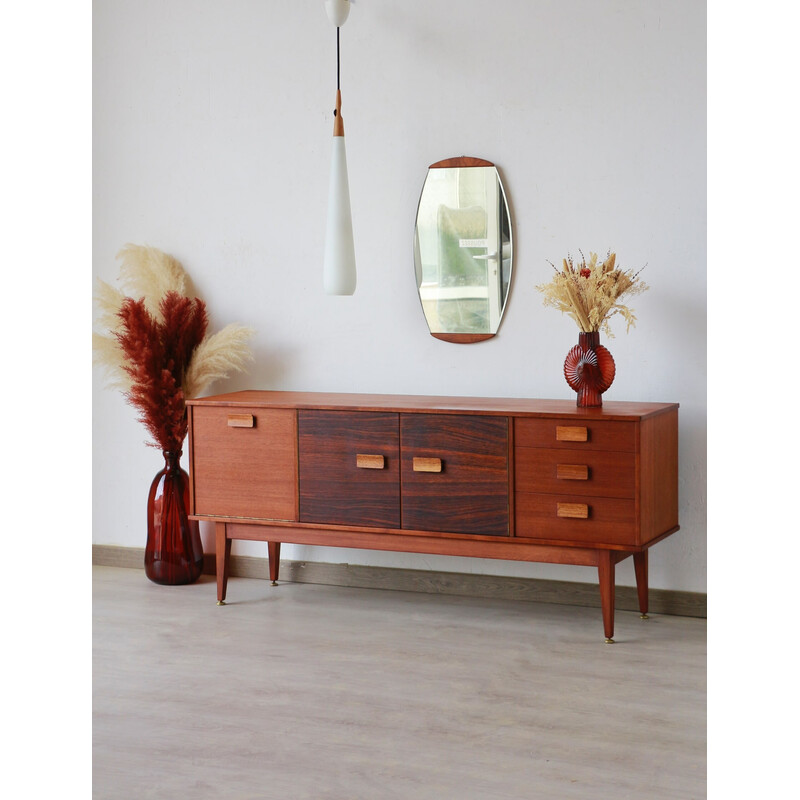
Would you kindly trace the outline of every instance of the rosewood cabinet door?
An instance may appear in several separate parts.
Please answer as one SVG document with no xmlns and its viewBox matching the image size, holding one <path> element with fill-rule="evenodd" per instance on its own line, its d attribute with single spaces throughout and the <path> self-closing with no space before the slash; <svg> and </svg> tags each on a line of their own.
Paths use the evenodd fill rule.
<svg viewBox="0 0 800 800">
<path fill-rule="evenodd" d="M 399 439 L 399 418 L 397 413 L 300 410 L 298 414 L 300 521 L 357 526 L 400 528 Z"/>
<path fill-rule="evenodd" d="M 508 418 L 474 415 L 402 414 L 401 418 L 402 468 L 402 513 L 403 529 L 504 536 L 509 534 Z"/>
</svg>

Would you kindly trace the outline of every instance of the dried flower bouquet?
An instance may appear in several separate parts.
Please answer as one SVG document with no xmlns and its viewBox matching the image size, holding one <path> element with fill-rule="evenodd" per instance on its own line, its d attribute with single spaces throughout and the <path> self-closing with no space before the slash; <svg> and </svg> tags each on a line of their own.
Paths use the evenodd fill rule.
<svg viewBox="0 0 800 800">
<path fill-rule="evenodd" d="M 186 399 L 200 395 L 212 382 L 244 369 L 245 363 L 252 358 L 248 344 L 254 330 L 232 323 L 215 334 L 207 335 L 208 317 L 205 302 L 187 296 L 188 274 L 176 259 L 154 248 L 129 244 L 117 254 L 121 262 L 120 281 L 131 296 L 99 279 L 95 296 L 96 322 L 103 332 L 93 332 L 94 362 L 107 370 L 110 385 L 122 390 L 129 402 L 140 411 L 140 418 L 154 441 L 149 443 L 165 451 L 179 451 L 187 432 Z"/>
<path fill-rule="evenodd" d="M 636 319 L 631 309 L 619 301 L 623 297 L 641 293 L 648 288 L 639 278 L 640 271 L 622 270 L 616 266 L 616 253 L 609 253 L 604 261 L 598 262 L 597 253 L 590 253 L 589 261 L 581 254 L 582 260 L 576 265 L 570 255 L 564 260 L 562 269 L 556 273 L 549 283 L 536 286 L 537 290 L 545 294 L 544 305 L 554 307 L 573 318 L 582 332 L 603 331 L 608 337 L 614 338 L 609 326 L 609 319 L 616 314 L 621 314 L 626 321 L 628 330 L 635 325 Z"/>
</svg>

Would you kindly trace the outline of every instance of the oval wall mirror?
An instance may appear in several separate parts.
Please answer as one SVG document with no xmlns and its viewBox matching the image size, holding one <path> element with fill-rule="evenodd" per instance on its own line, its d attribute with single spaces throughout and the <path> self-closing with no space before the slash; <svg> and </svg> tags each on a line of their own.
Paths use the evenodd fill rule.
<svg viewBox="0 0 800 800">
<path fill-rule="evenodd" d="M 498 171 L 492 162 L 477 158 L 459 157 L 436 162 L 429 167 L 417 210 L 414 246 L 415 270 L 420 300 L 431 334 L 435 337 L 449 342 L 468 343 L 489 339 L 497 333 L 508 298 L 512 268 L 512 227 L 507 201 Z"/>
</svg>

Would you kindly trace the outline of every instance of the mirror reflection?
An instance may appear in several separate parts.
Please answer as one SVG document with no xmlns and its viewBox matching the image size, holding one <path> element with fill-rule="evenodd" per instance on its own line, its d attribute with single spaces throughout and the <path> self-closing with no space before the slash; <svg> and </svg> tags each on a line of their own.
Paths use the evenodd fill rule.
<svg viewBox="0 0 800 800">
<path fill-rule="evenodd" d="M 419 202 L 415 234 L 415 262 L 417 285 L 422 306 L 431 334 L 438 338 L 461 343 L 480 341 L 496 335 L 508 297 L 512 267 L 512 239 L 510 218 L 504 190 L 496 167 L 490 162 L 480 159 L 463 157 L 438 162 L 429 168 Z"/>
</svg>

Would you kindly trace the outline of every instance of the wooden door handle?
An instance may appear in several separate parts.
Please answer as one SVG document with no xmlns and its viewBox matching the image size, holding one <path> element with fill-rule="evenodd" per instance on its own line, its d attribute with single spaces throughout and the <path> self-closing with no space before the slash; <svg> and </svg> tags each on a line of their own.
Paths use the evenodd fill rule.
<svg viewBox="0 0 800 800">
<path fill-rule="evenodd" d="M 589 469 L 588 465 L 561 464 L 557 464 L 556 469 L 556 475 L 557 479 L 568 480 L 588 480 L 589 476 Z"/>
<path fill-rule="evenodd" d="M 556 440 L 568 442 L 588 442 L 588 428 L 584 426 L 556 426 Z"/>
<path fill-rule="evenodd" d="M 557 505 L 557 516 L 561 518 L 582 519 L 588 519 L 589 515 L 589 507 L 587 504 L 575 503 L 559 503 Z"/>
<path fill-rule="evenodd" d="M 227 418 L 227 423 L 228 427 L 252 428 L 255 427 L 255 417 L 251 414 L 229 414 Z"/>
<path fill-rule="evenodd" d="M 366 469 L 384 469 L 385 465 L 385 456 L 378 454 L 356 454 L 356 464 L 357 468 Z"/>
<path fill-rule="evenodd" d="M 438 473 L 442 472 L 442 461 L 440 458 L 420 457 L 413 457 L 413 471 L 418 472 L 427 472 Z"/>
</svg>

